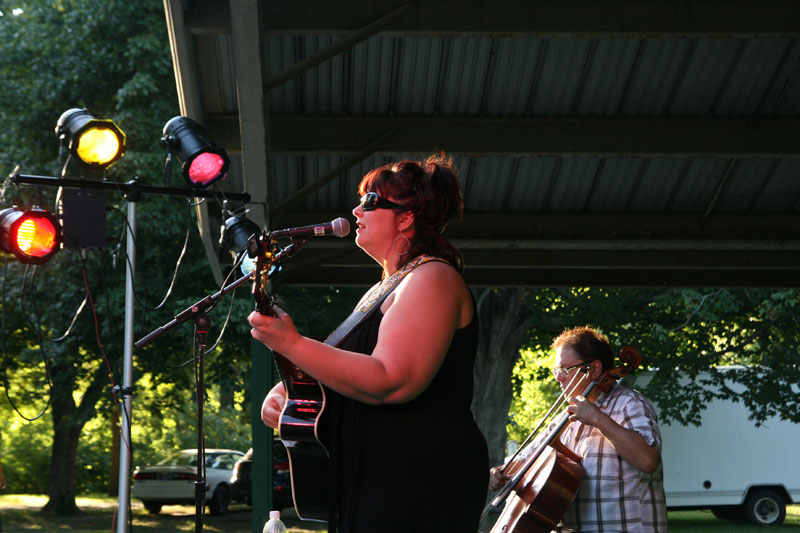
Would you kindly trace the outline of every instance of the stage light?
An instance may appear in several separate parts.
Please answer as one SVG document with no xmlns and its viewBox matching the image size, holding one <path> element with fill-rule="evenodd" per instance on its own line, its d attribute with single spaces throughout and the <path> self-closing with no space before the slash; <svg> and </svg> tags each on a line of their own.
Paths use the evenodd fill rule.
<svg viewBox="0 0 800 533">
<path fill-rule="evenodd" d="M 164 126 L 162 141 L 181 163 L 183 177 L 191 187 L 197 187 L 204 188 L 216 181 L 224 178 L 227 174 L 230 163 L 228 156 L 225 150 L 214 145 L 207 137 L 201 125 L 188 117 L 178 116 L 169 120 Z"/>
<path fill-rule="evenodd" d="M 31 264 L 42 264 L 46 262 L 58 251 L 61 240 L 61 230 L 56 218 L 48 212 L 37 207 L 27 210 L 20 210 L 17 206 L 0 210 L 0 249 L 17 257 L 22 263 Z"/>
<path fill-rule="evenodd" d="M 246 255 L 249 239 L 253 235 L 259 235 L 262 231 L 255 223 L 243 216 L 232 216 L 227 219 L 221 233 L 220 242 L 220 246 L 229 251 L 237 261 L 242 254 Z M 248 274 L 255 269 L 255 258 L 243 257 L 240 267 L 242 274 Z"/>
<path fill-rule="evenodd" d="M 57 123 L 55 132 L 61 142 L 80 163 L 89 168 L 103 169 L 107 168 L 124 155 L 126 137 L 119 127 L 110 120 L 97 118 L 94 114 L 86 109 L 73 108 L 63 113 Z"/>
</svg>

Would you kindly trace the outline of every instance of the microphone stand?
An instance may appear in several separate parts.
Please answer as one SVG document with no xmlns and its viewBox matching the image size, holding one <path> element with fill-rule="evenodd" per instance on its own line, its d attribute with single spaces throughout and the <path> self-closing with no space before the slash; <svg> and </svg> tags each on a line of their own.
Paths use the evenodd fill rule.
<svg viewBox="0 0 800 533">
<path fill-rule="evenodd" d="M 195 533 L 201 533 L 203 529 L 203 514 L 208 486 L 206 480 L 205 451 L 203 421 L 204 419 L 203 412 L 205 388 L 204 381 L 204 357 L 207 334 L 210 327 L 210 318 L 206 312 L 202 311 L 196 314 L 193 320 L 195 324 L 194 349 L 195 374 L 196 378 L 196 399 L 198 423 L 197 428 L 197 453 L 195 491 Z"/>
<path fill-rule="evenodd" d="M 247 282 L 253 277 L 253 273 L 249 273 L 244 275 L 237 280 L 225 286 L 218 292 L 207 296 L 199 300 L 182 311 L 171 321 L 157 328 L 134 343 L 134 347 L 138 349 L 143 347 L 161 336 L 173 327 L 194 318 L 201 313 L 205 313 L 213 307 L 218 301 L 224 295 Z"/>
<path fill-rule="evenodd" d="M 191 319 L 195 324 L 194 347 L 193 359 L 195 364 L 196 388 L 197 424 L 197 451 L 195 493 L 195 533 L 203 532 L 203 514 L 208 487 L 206 481 L 203 413 L 205 388 L 204 381 L 204 359 L 207 335 L 211 322 L 208 312 L 222 296 L 252 279 L 252 273 L 242 277 L 226 286 L 215 294 L 207 296 L 193 304 L 178 314 L 173 320 L 158 328 L 133 344 L 137 349 L 143 347 L 161 336 L 173 327 Z"/>
<path fill-rule="evenodd" d="M 208 311 L 215 306 L 221 297 L 252 279 L 256 272 L 252 272 L 225 286 L 217 292 L 199 300 L 178 314 L 174 319 L 153 331 L 134 343 L 135 348 L 139 349 L 165 334 L 170 329 L 191 319 L 195 325 L 194 347 L 193 359 L 195 363 L 195 371 L 197 387 L 196 398 L 198 422 L 197 427 L 197 454 L 195 492 L 195 533 L 201 533 L 203 529 L 203 514 L 208 487 L 206 481 L 204 433 L 203 424 L 204 386 L 204 358 L 207 334 L 211 324 Z M 299 238 L 273 256 L 272 264 L 276 265 L 281 261 L 296 254 L 306 241 Z M 270 239 L 266 233 L 259 237 L 253 236 L 250 240 L 252 245 L 259 246 Z"/>
</svg>

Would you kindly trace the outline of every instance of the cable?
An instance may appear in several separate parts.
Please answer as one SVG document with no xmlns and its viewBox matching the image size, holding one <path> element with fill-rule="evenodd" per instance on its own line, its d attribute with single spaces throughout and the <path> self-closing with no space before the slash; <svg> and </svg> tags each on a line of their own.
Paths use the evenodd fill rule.
<svg viewBox="0 0 800 533">
<path fill-rule="evenodd" d="M 228 324 L 229 324 L 234 302 L 235 302 L 235 291 L 231 291 L 231 298 L 228 311 L 219 334 L 213 345 L 204 351 L 204 355 L 209 355 L 217 349 L 226 329 Z M 233 274 L 243 261 L 244 255 L 242 254 L 232 268 L 224 280 L 220 289 L 219 293 L 224 289 Z M 168 368 L 183 368 L 194 362 L 195 356 L 192 358 L 178 365 L 168 365 L 161 363 Z M 208 308 L 207 312 L 217 305 Z"/>
<path fill-rule="evenodd" d="M 31 321 L 28 315 L 25 311 L 24 300 L 24 289 L 20 296 L 20 307 L 24 317 L 30 326 L 40 332 L 41 338 L 50 342 L 56 343 L 64 341 L 68 337 L 78 318 L 82 312 L 87 302 L 87 298 L 85 297 L 76 311 L 66 331 L 60 336 L 56 338 L 51 338 L 41 332 L 41 314 L 36 303 L 37 299 L 32 297 L 31 302 L 33 307 L 36 320 L 35 324 Z M 38 271 L 38 265 L 35 265 L 31 274 L 30 287 L 30 291 L 33 291 L 34 281 Z M 23 278 L 23 289 L 25 285 Z"/>
<path fill-rule="evenodd" d="M 149 307 L 146 302 L 141 300 L 137 294 L 135 280 L 131 280 L 135 291 L 133 291 L 136 302 L 146 311 L 152 311 L 161 309 L 167 301 L 173 291 L 179 269 L 188 248 L 188 242 L 191 231 L 191 210 L 188 210 L 186 234 L 181 252 L 175 266 L 170 284 L 164 297 L 160 303 L 154 307 Z M 120 214 L 123 218 L 128 229 L 128 234 L 131 238 L 135 248 L 136 244 L 136 239 L 133 235 L 133 231 L 126 217 L 119 208 L 112 207 L 111 210 Z M 126 255 L 126 260 L 130 269 L 133 270 L 130 258 Z M 145 300 L 147 298 L 146 289 L 143 288 Z"/>
<path fill-rule="evenodd" d="M 204 354 L 207 355 L 216 350 L 224 334 L 226 328 L 230 320 L 235 299 L 235 291 L 231 291 L 231 299 L 226 317 L 217 339 L 211 347 L 205 350 Z M 235 263 L 222 283 L 219 292 L 221 292 L 227 285 L 234 272 L 239 268 L 242 263 L 244 258 L 244 254 L 240 254 L 240 256 Z M 210 311 L 214 306 L 206 311 Z"/>
<path fill-rule="evenodd" d="M 63 178 L 67 175 L 66 174 L 67 168 L 72 158 L 72 154 L 73 153 L 69 152 L 66 158 L 63 166 L 61 172 L 60 177 Z M 63 154 L 63 148 L 60 148 L 60 156 L 62 152 Z"/>
<path fill-rule="evenodd" d="M 216 350 L 224 334 L 226 328 L 230 320 L 235 299 L 235 291 L 231 293 L 231 299 L 226 317 L 222 327 L 218 336 L 214 344 L 205 351 L 205 355 L 209 355 L 211 353 Z"/>
<path fill-rule="evenodd" d="M 7 187 L 9 186 L 14 178 L 18 172 L 21 166 L 16 165 L 10 174 L 5 178 L 3 182 L 0 186 L 0 203 L 5 203 L 5 195 Z"/>
<path fill-rule="evenodd" d="M 2 349 L 3 371 L 3 382 L 5 394 L 13 410 L 21 417 L 27 421 L 32 422 L 43 416 L 47 412 L 52 400 L 52 382 L 50 378 L 50 366 L 45 355 L 41 340 L 39 343 L 40 351 L 45 368 L 45 375 L 49 393 L 46 405 L 37 415 L 31 418 L 24 415 L 19 409 L 11 397 L 9 389 L 7 353 L 6 348 L 6 339 L 5 335 L 6 327 L 5 313 L 6 307 L 6 285 L 8 258 L 6 257 L 4 264 L 2 288 L 0 299 L 0 311 L 2 326 Z"/>
<path fill-rule="evenodd" d="M 92 313 L 95 329 L 96 342 L 108 370 L 108 374 L 112 389 L 112 395 L 114 399 L 114 404 L 117 411 L 118 419 L 123 420 L 119 412 L 119 400 L 116 395 L 116 387 L 110 362 L 104 350 L 100 339 L 99 326 L 96 311 L 88 281 L 85 262 L 85 259 L 82 255 L 82 271 L 84 284 Z M 126 445 L 130 448 L 130 441 L 125 441 Z M 123 439 L 126 437 L 124 434 Z"/>
<path fill-rule="evenodd" d="M 155 308 L 156 311 L 163 306 L 173 291 L 179 268 L 187 250 L 191 227 L 191 211 L 187 210 L 188 215 L 187 218 L 187 228 L 182 249 L 176 264 L 168 290 L 164 298 Z"/>
</svg>

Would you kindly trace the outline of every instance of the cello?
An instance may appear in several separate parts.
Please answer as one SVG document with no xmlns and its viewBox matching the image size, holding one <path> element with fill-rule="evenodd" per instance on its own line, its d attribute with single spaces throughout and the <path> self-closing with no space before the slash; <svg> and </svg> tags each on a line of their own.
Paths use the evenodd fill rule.
<svg viewBox="0 0 800 533">
<path fill-rule="evenodd" d="M 559 409 L 569 402 L 566 391 L 571 391 L 588 369 L 591 361 L 582 366 L 534 430 L 515 454 L 500 471 L 512 477 L 484 510 L 482 517 L 505 502 L 505 507 L 492 528 L 490 533 L 546 533 L 555 528 L 575 496 L 585 473 L 580 456 L 561 443 L 559 437 L 570 422 L 570 414 L 566 408 L 553 416 Z M 605 371 L 585 388 L 582 394 L 587 400 L 594 402 L 601 393 L 606 392 L 620 379 L 636 370 L 642 361 L 639 351 L 631 347 L 624 347 L 620 352 L 619 357 L 623 365 Z"/>
</svg>

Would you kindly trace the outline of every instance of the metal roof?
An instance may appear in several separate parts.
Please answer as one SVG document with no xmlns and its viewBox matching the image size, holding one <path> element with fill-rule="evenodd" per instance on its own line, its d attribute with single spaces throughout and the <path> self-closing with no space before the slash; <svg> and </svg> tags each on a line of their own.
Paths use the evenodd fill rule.
<svg viewBox="0 0 800 533">
<path fill-rule="evenodd" d="M 230 179 L 221 186 L 229 191 L 251 193 L 250 218 L 273 229 L 310 224 L 350 215 L 359 178 L 371 167 L 402 157 L 420 157 L 441 149 L 454 156 L 461 172 L 467 214 L 446 233 L 465 255 L 468 282 L 479 285 L 554 285 L 797 286 L 800 271 L 800 4 L 785 0 L 690 3 L 680 0 L 576 0 L 572 2 L 516 0 L 429 0 L 422 2 L 311 0 L 296 4 L 271 0 L 164 0 L 182 111 L 205 125 L 210 137 L 234 154 Z M 372 284 L 378 267 L 348 239 L 315 239 L 284 270 L 282 281 L 301 284 Z M 212 265 L 217 268 L 220 207 L 206 204 L 200 210 L 200 224 Z"/>
</svg>

